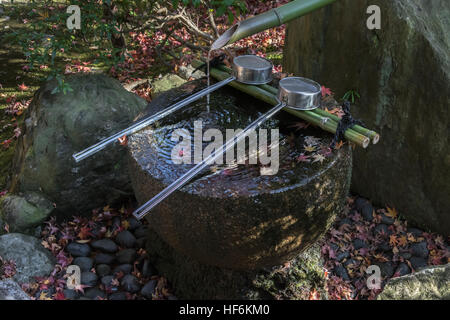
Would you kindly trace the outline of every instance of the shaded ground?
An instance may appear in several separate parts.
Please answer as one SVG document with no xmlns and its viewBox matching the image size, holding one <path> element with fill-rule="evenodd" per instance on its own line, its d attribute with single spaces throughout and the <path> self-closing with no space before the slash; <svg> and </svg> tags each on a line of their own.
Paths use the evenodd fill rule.
<svg viewBox="0 0 450 320">
<path fill-rule="evenodd" d="M 394 208 L 374 208 L 371 203 L 361 197 L 348 198 L 347 208 L 342 212 L 334 225 L 322 240 L 322 254 L 325 261 L 325 267 L 329 277 L 328 282 L 329 299 L 373 299 L 382 291 L 368 289 L 367 280 L 372 273 L 366 273 L 367 267 L 375 265 L 380 268 L 382 280 L 380 289 L 382 289 L 389 279 L 414 272 L 426 266 L 446 264 L 450 262 L 449 240 L 439 234 L 429 233 L 409 225 Z"/>
<path fill-rule="evenodd" d="M 138 221 L 131 216 L 132 210 L 128 205 L 116 210 L 107 206 L 98 210 L 94 210 L 90 218 L 75 217 L 67 223 L 57 224 L 53 218 L 47 221 L 42 231 L 42 244 L 56 257 L 57 263 L 53 272 L 49 277 L 38 279 L 36 283 L 22 285 L 24 289 L 33 299 L 44 300 L 86 299 L 107 300 L 174 299 L 167 282 L 165 278 L 158 275 L 158 271 L 151 265 L 144 247 L 146 238 L 148 232 L 147 225 Z M 68 265 L 78 265 L 81 269 L 81 285 L 75 285 L 74 289 L 67 288 L 67 276 L 66 271 Z"/>
<path fill-rule="evenodd" d="M 146 223 L 142 224 L 131 217 L 133 206 L 125 203 L 122 208 L 112 208 L 108 206 L 94 211 L 91 218 L 75 217 L 70 221 L 58 225 L 52 218 L 43 225 L 41 234 L 42 244 L 55 256 L 57 263 L 50 277 L 40 278 L 34 283 L 23 285 L 24 290 L 34 299 L 44 300 L 85 299 L 118 299 L 122 300 L 163 299 L 176 299 L 169 283 L 163 276 L 165 270 L 156 270 L 149 261 L 144 242 L 148 233 Z M 325 264 L 324 271 L 328 296 L 323 291 L 323 287 L 309 289 L 303 296 L 313 300 L 323 299 L 344 300 L 375 299 L 389 279 L 412 273 L 426 266 L 446 264 L 450 261 L 449 241 L 440 235 L 425 232 L 416 228 L 408 227 L 408 222 L 399 217 L 395 209 L 387 208 L 374 209 L 370 203 L 364 199 L 356 197 L 348 197 L 346 209 L 342 211 L 337 221 L 319 243 Z M 86 274 L 82 278 L 82 285 L 68 291 L 66 269 L 70 264 L 78 264 Z M 370 289 L 367 285 L 367 280 L 370 275 L 365 272 L 370 265 L 379 265 L 381 272 L 380 290 Z M 4 277 L 11 277 L 15 274 L 13 262 L 4 266 Z M 283 268 L 283 272 L 290 272 L 291 264 L 286 264 Z M 107 244 L 99 245 L 98 240 L 107 241 Z M 114 240 L 113 249 L 108 248 Z M 279 294 L 279 299 L 283 299 L 283 295 Z"/>
</svg>

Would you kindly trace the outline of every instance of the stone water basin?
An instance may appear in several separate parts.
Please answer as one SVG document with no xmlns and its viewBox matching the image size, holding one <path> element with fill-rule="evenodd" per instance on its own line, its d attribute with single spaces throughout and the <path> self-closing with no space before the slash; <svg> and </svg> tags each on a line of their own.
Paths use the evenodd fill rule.
<svg viewBox="0 0 450 320">
<path fill-rule="evenodd" d="M 229 165 L 214 165 L 161 203 L 146 216 L 152 230 L 177 251 L 202 263 L 223 268 L 249 270 L 279 265 L 291 259 L 317 241 L 331 225 L 337 213 L 343 208 L 350 184 L 351 168 L 351 150 L 348 145 L 328 155 L 323 162 L 297 162 L 299 154 L 310 154 L 303 149 L 305 145 L 317 143 L 316 149 L 325 152 L 332 139 L 330 134 L 314 128 L 296 131 L 287 127 L 300 120 L 285 113 L 266 122 L 263 128 L 280 128 L 280 167 L 276 175 L 260 175 L 261 164 Z M 201 99 L 173 115 L 129 137 L 128 149 L 129 169 L 134 191 L 139 204 L 143 204 L 192 167 L 195 164 L 174 164 L 171 159 L 172 149 L 177 142 L 169 140 L 173 131 L 182 128 L 187 129 L 193 137 L 193 123 L 197 120 L 203 120 L 203 132 L 210 128 L 216 128 L 224 132 L 224 128 L 243 128 L 270 107 L 265 104 L 230 88 L 224 88 L 211 94 L 210 112 L 206 112 L 206 98 Z M 196 81 L 184 85 L 160 96 L 149 105 L 145 114 L 157 112 L 178 98 L 202 87 L 203 83 Z M 210 143 L 205 141 L 204 147 Z"/>
</svg>

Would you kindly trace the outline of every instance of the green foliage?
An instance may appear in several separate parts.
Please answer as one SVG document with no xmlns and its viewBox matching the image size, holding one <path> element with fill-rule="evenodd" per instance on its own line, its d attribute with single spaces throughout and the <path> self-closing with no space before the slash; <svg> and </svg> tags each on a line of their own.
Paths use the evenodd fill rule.
<svg viewBox="0 0 450 320">
<path fill-rule="evenodd" d="M 342 98 L 342 100 L 347 100 L 351 102 L 351 103 L 355 103 L 355 102 L 358 97 L 358 99 L 360 98 L 360 94 L 355 90 L 352 89 L 352 90 L 347 91 Z"/>
<path fill-rule="evenodd" d="M 65 80 L 63 76 L 59 74 L 56 74 L 56 76 L 51 76 L 47 79 L 50 80 L 54 78 L 55 78 L 58 84 L 52 91 L 51 94 L 55 94 L 61 92 L 64 94 L 73 91 L 73 90 L 67 82 L 65 82 Z"/>
<path fill-rule="evenodd" d="M 192 6 L 196 8 L 202 5 L 206 5 L 211 10 L 215 11 L 215 16 L 220 17 L 225 15 L 228 17 L 230 24 L 234 20 L 235 16 L 239 16 L 241 13 L 246 11 L 246 6 L 244 0 L 213 0 L 209 1 L 195 0 L 172 0 L 173 7 L 177 7 L 180 3 L 186 6 Z"/>
<path fill-rule="evenodd" d="M 56 67 L 55 60 L 64 58 L 65 54 L 77 51 L 81 46 L 90 48 L 96 57 L 94 64 L 100 64 L 108 68 L 115 66 L 127 58 L 127 48 L 113 43 L 117 38 L 122 39 L 130 32 L 146 24 L 147 32 L 154 32 L 158 30 L 166 15 L 160 13 L 162 8 L 168 12 L 174 12 L 178 9 L 192 9 L 190 14 L 203 14 L 209 10 L 215 13 L 216 17 L 227 16 L 231 20 L 245 10 L 245 4 L 243 0 L 173 0 L 169 1 L 157 0 L 153 1 L 141 0 L 104 0 L 103 3 L 96 0 L 68 0 L 57 2 L 46 0 L 43 1 L 32 1 L 25 6 L 25 12 L 21 12 L 18 18 L 29 24 L 29 28 L 7 33 L 0 41 L 8 41 L 19 45 L 27 60 L 29 70 L 46 64 L 50 69 L 52 78 L 56 78 L 60 86 L 59 90 L 66 93 L 69 89 L 63 78 L 64 70 Z M 79 5 L 81 12 L 81 30 L 67 28 L 66 23 L 71 14 L 66 12 L 68 5 Z"/>
</svg>

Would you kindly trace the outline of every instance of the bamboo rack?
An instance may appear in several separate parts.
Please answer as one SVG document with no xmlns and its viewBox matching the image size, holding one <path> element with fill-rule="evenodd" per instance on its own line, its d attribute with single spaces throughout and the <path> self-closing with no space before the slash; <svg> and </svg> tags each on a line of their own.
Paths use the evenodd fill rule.
<svg viewBox="0 0 450 320">
<path fill-rule="evenodd" d="M 369 129 L 363 127 L 359 125 L 355 125 L 350 129 L 356 132 L 366 136 L 371 140 L 373 144 L 377 144 L 380 138 L 379 134 Z M 321 116 L 326 117 L 336 122 L 340 121 L 339 117 L 322 109 L 318 108 L 312 111 L 318 114 Z M 259 87 L 277 96 L 278 89 L 272 86 L 266 84 L 264 85 L 259 85 Z M 231 74 L 231 69 L 230 69 L 224 65 L 220 65 L 217 69 Z"/>
<path fill-rule="evenodd" d="M 283 110 L 314 125 L 319 127 L 328 132 L 335 134 L 337 129 L 339 118 L 323 110 L 324 113 L 315 111 L 318 109 L 311 111 L 299 111 L 288 108 L 284 108 Z M 277 89 L 268 85 L 262 85 L 258 86 L 242 84 L 236 81 L 233 81 L 228 84 L 236 89 L 248 94 L 262 101 L 272 105 L 279 104 L 276 95 Z M 363 134 L 352 129 L 348 129 L 343 136 L 348 140 L 363 148 L 367 148 L 370 143 L 370 138 Z M 211 76 L 220 81 L 230 77 L 230 73 L 215 68 L 211 68 L 210 71 Z M 191 63 L 195 67 L 200 66 L 203 62 L 196 60 Z M 323 123 L 323 116 L 329 118 L 329 122 Z M 363 128 L 366 132 L 371 130 Z"/>
</svg>

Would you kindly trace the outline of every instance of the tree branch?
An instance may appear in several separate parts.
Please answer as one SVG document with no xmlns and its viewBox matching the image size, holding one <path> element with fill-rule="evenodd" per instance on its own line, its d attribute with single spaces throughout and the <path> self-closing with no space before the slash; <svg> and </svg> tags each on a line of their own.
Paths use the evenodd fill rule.
<svg viewBox="0 0 450 320">
<path fill-rule="evenodd" d="M 215 33 L 217 38 L 220 37 L 220 34 L 217 28 L 212 11 L 209 11 L 209 17 L 210 23 Z"/>
</svg>

